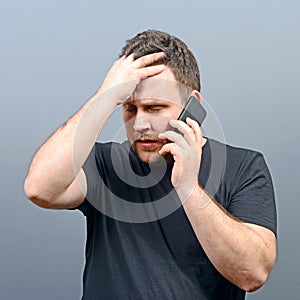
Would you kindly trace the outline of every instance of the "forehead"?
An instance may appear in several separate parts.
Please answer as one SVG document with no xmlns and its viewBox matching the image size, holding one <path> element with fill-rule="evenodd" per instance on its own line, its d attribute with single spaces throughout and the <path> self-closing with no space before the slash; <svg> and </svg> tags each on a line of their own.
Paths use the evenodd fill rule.
<svg viewBox="0 0 300 300">
<path fill-rule="evenodd" d="M 155 76 L 150 77 L 145 79 L 140 82 L 134 91 L 129 101 L 146 100 L 146 99 L 154 101 L 163 102 L 165 101 L 180 104 L 182 103 L 182 96 L 180 92 L 180 84 L 176 81 L 172 72 L 167 68 L 165 71 Z"/>
</svg>

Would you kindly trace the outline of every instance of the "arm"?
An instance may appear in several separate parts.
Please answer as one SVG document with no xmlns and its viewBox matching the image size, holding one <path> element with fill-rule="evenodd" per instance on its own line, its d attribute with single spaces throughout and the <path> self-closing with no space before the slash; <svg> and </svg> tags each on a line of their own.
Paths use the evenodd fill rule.
<svg viewBox="0 0 300 300">
<path fill-rule="evenodd" d="M 198 173 L 201 159 L 203 140 L 200 129 L 197 123 L 188 118 L 186 123 L 179 121 L 172 121 L 171 126 L 177 128 L 184 133 L 184 137 L 173 132 L 166 132 L 159 137 L 166 138 L 174 142 L 164 146 L 161 151 L 162 156 L 169 151 L 173 156 L 175 161 L 172 173 L 172 183 L 183 203 L 183 207 L 198 239 L 200 243 L 211 262 L 220 273 L 230 281 L 242 289 L 248 291 L 254 291 L 261 287 L 266 280 L 274 264 L 276 257 L 276 240 L 274 235 L 270 230 L 260 226 L 241 222 L 230 215 L 212 199 L 206 193 L 198 184 Z"/>
<path fill-rule="evenodd" d="M 184 208 L 199 241 L 211 262 L 222 275 L 239 287 L 247 291 L 255 291 L 263 285 L 267 278 L 274 264 L 276 257 L 276 242 L 274 234 L 268 229 L 261 226 L 241 222 L 235 219 L 226 212 L 199 187 L 197 187 L 186 202 Z M 203 203 L 209 204 L 202 208 Z"/>
<path fill-rule="evenodd" d="M 149 66 L 165 55 L 162 53 L 154 53 L 135 60 L 133 54 L 127 57 L 123 57 L 116 61 L 108 73 L 102 85 L 95 95 L 73 116 L 63 125 L 57 129 L 55 133 L 42 145 L 35 155 L 30 166 L 28 174 L 24 184 L 24 189 L 28 198 L 38 205 L 45 208 L 70 208 L 75 207 L 82 203 L 86 195 L 86 178 L 82 167 L 106 121 L 108 117 L 117 105 L 121 104 L 129 98 L 136 87 L 142 79 L 155 75 L 164 70 L 164 65 Z"/>
</svg>

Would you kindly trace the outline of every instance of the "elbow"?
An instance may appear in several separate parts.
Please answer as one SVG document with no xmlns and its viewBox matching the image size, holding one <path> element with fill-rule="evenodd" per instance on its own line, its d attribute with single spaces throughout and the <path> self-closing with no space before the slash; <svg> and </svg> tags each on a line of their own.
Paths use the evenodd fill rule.
<svg viewBox="0 0 300 300">
<path fill-rule="evenodd" d="M 266 266 L 264 267 L 258 268 L 256 272 L 253 272 L 247 276 L 245 278 L 241 284 L 240 288 L 244 290 L 249 293 L 254 292 L 261 288 L 265 283 L 267 280 L 275 261 L 275 259 L 274 258 L 274 262 L 267 267 Z"/>
<path fill-rule="evenodd" d="M 268 274 L 264 273 L 257 276 L 252 276 L 242 284 L 241 288 L 247 292 L 252 293 L 250 292 L 254 292 L 261 288 L 265 283 L 268 277 Z"/>
<path fill-rule="evenodd" d="M 260 263 L 257 267 L 252 270 L 252 272 L 250 271 L 244 273 L 243 279 L 239 287 L 247 292 L 254 292 L 261 288 L 264 285 L 268 278 L 270 273 L 274 266 L 276 261 L 277 253 L 276 243 L 275 241 L 272 245 L 272 246 L 268 252 L 268 255 L 266 255 L 263 263 Z"/>
<path fill-rule="evenodd" d="M 45 208 L 51 208 L 51 204 L 52 202 L 50 198 L 50 197 L 45 196 L 42 190 L 42 188 L 40 188 L 37 182 L 29 177 L 28 176 L 25 180 L 24 185 L 24 190 L 26 197 L 30 200 L 35 204 L 40 207 Z"/>
</svg>

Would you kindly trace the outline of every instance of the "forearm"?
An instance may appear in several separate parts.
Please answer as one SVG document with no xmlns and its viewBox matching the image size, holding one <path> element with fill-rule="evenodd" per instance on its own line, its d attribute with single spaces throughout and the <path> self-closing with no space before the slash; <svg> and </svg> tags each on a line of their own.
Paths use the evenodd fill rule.
<svg viewBox="0 0 300 300">
<path fill-rule="evenodd" d="M 33 158 L 25 183 L 25 190 L 30 198 L 38 197 L 45 200 L 50 201 L 56 198 L 66 190 L 74 180 L 91 150 L 96 140 L 99 133 L 103 127 L 106 120 L 113 110 L 116 104 L 111 99 L 107 99 L 98 92 L 73 116 L 67 122 L 57 129 L 51 137 L 42 145 Z"/>
<path fill-rule="evenodd" d="M 174 161 L 172 172 L 171 181 L 182 203 L 188 218 L 200 244 L 211 262 L 220 273 L 230 281 L 242 289 L 248 291 L 253 291 L 259 288 L 265 281 L 275 261 L 276 255 L 276 242 L 274 234 L 268 229 L 261 226 L 241 222 L 235 219 L 231 216 L 212 199 L 204 191 L 198 184 L 198 179 L 202 155 L 202 148 L 205 143 L 198 123 L 191 119 L 187 118 L 185 123 L 181 121 L 171 120 L 170 125 L 180 131 L 182 135 L 178 134 L 173 131 L 168 131 L 158 136 L 163 139 L 167 139 L 172 142 L 164 144 L 159 153 L 162 155 L 169 153 L 173 155 Z"/>
<path fill-rule="evenodd" d="M 248 291 L 252 291 L 258 289 L 265 281 L 275 261 L 276 251 L 274 243 L 270 242 L 272 238 L 266 239 L 248 224 L 236 220 L 226 212 L 199 187 L 190 195 L 190 196 L 183 206 L 190 221 L 194 231 L 200 243 L 211 262 L 222 275 L 241 288 Z"/>
<path fill-rule="evenodd" d="M 158 74 L 165 69 L 164 65 L 151 65 L 164 56 L 164 52 L 160 52 L 147 55 L 135 60 L 133 53 L 127 57 L 124 56 L 115 62 L 106 76 L 98 92 L 79 111 L 54 133 L 38 151 L 33 160 L 24 186 L 27 196 L 36 203 L 41 206 L 48 207 L 47 201 L 56 201 L 55 205 L 50 207 L 65 207 L 70 205 L 69 199 L 74 200 L 76 205 L 86 195 L 81 195 L 80 189 L 75 178 L 86 186 L 85 175 L 80 171 L 97 138 L 107 119 L 117 104 L 122 104 L 128 100 L 141 80 Z M 45 199 L 46 205 L 40 205 L 39 198 L 42 203 Z M 60 195 L 65 201 L 57 201 Z"/>
</svg>

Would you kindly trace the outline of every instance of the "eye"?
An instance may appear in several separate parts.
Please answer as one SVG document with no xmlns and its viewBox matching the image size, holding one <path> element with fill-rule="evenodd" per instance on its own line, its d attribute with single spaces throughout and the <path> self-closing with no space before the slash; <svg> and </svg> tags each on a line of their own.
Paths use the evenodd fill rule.
<svg viewBox="0 0 300 300">
<path fill-rule="evenodd" d="M 152 106 L 148 106 L 147 109 L 148 112 L 153 113 L 159 112 L 163 107 L 160 105 L 150 105 Z"/>
<path fill-rule="evenodd" d="M 136 106 L 128 104 L 126 104 L 125 107 L 126 112 L 133 113 L 135 113 L 137 110 Z"/>
</svg>

